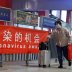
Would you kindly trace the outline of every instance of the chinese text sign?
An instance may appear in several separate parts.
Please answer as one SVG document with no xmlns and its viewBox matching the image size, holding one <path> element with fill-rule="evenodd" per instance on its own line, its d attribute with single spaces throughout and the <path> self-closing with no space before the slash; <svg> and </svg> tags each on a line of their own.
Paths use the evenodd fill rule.
<svg viewBox="0 0 72 72">
<path fill-rule="evenodd" d="M 21 53 L 38 53 L 39 51 L 39 50 L 38 46 L 41 41 L 45 41 L 46 39 L 47 34 L 48 36 L 48 32 L 46 31 L 37 30 L 22 28 L 15 27 L 5 26 L 0 26 L 0 31 L 1 29 L 0 36 L 0 54 L 3 53 L 1 54 L 6 54 Z"/>
</svg>

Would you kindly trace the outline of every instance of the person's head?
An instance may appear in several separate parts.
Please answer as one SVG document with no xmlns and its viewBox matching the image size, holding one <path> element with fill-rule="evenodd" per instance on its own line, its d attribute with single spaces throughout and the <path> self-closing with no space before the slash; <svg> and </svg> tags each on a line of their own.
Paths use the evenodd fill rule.
<svg viewBox="0 0 72 72">
<path fill-rule="evenodd" d="M 55 23 L 55 27 L 57 28 L 61 28 L 62 26 L 62 24 L 60 20 L 57 20 Z"/>
</svg>

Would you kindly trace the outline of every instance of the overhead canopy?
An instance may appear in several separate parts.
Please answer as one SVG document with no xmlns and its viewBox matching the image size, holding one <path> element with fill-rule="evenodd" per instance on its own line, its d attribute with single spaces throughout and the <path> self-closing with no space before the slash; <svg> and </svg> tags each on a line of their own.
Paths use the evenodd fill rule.
<svg viewBox="0 0 72 72">
<path fill-rule="evenodd" d="M 72 0 L 13 0 L 13 4 L 12 2 L 13 6 L 13 9 L 24 9 L 37 10 L 52 10 L 50 9 L 54 10 L 52 9 L 57 10 L 71 10 L 72 8 Z"/>
</svg>

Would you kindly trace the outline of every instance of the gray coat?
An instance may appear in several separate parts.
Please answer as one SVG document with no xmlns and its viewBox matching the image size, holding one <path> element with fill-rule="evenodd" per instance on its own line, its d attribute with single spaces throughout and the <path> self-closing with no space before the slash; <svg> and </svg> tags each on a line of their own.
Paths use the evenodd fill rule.
<svg viewBox="0 0 72 72">
<path fill-rule="evenodd" d="M 46 44 L 47 47 L 48 45 L 48 50 L 50 50 L 51 54 L 51 58 L 57 58 L 57 54 L 56 43 L 54 39 L 55 38 L 50 38 L 49 41 L 45 42 Z"/>
</svg>

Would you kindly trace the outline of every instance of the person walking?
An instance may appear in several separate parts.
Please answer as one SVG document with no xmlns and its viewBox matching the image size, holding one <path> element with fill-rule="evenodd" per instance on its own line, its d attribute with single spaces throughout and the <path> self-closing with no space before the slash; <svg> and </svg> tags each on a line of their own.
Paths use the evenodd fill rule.
<svg viewBox="0 0 72 72">
<path fill-rule="evenodd" d="M 65 29 L 62 27 L 62 24 L 60 20 L 57 20 L 55 23 L 55 28 L 52 33 L 51 36 L 52 37 L 53 36 L 55 38 L 56 42 L 57 51 L 59 64 L 61 64 L 57 67 L 59 68 L 63 68 L 63 59 L 62 61 L 63 54 L 64 56 L 68 61 L 68 65 L 71 66 L 71 62 L 68 58 L 68 44 L 70 40 L 69 32 Z"/>
</svg>

